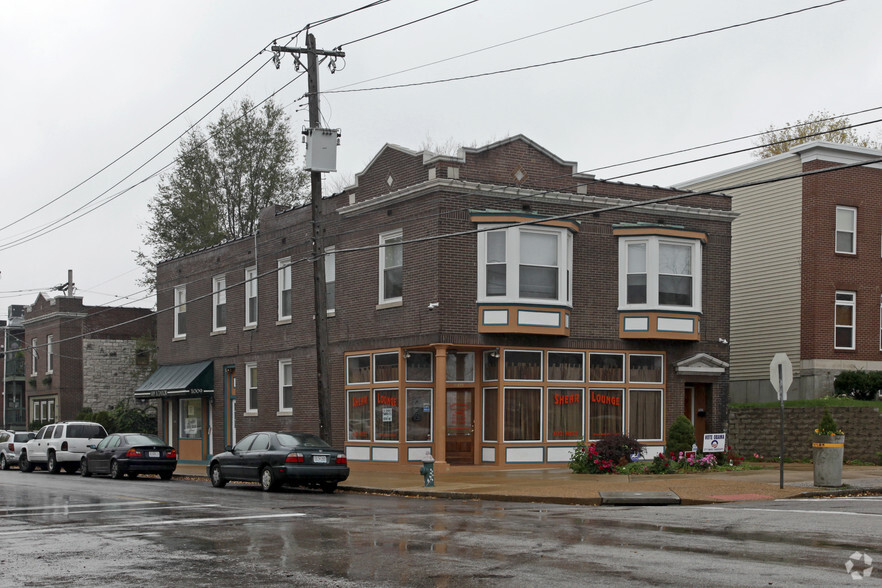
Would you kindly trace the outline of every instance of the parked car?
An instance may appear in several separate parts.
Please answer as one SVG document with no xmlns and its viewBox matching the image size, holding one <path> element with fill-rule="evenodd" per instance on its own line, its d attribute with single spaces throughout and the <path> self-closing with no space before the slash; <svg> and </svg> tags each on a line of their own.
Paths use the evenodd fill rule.
<svg viewBox="0 0 882 588">
<path fill-rule="evenodd" d="M 107 436 L 104 427 L 98 423 L 82 421 L 66 421 L 61 423 L 45 425 L 41 428 L 33 439 L 29 440 L 21 452 L 19 466 L 20 472 L 32 472 L 37 465 L 57 474 L 62 468 L 68 473 L 74 473 L 79 469 L 81 460 L 90 444 L 95 444 Z"/>
<path fill-rule="evenodd" d="M 0 434 L 0 470 L 8 470 L 11 466 L 15 466 L 19 464 L 19 457 L 23 447 L 30 439 L 34 438 L 36 434 L 32 432 L 21 432 L 5 431 Z"/>
<path fill-rule="evenodd" d="M 282 485 L 318 487 L 328 494 L 336 490 L 338 483 L 348 478 L 349 470 L 344 452 L 333 448 L 316 435 L 305 433 L 275 432 L 256 432 L 245 437 L 234 446 L 227 446 L 226 451 L 212 458 L 207 468 L 213 487 L 224 487 L 228 481 L 258 481 L 264 491 L 271 491 Z"/>
<path fill-rule="evenodd" d="M 95 445 L 89 445 L 90 450 L 81 459 L 80 472 L 82 476 L 88 477 L 94 474 L 109 474 L 111 478 L 119 479 L 126 475 L 133 480 L 140 474 L 158 474 L 162 480 L 170 480 L 177 465 L 177 451 L 156 435 L 131 433 L 117 433 L 108 436 Z"/>
</svg>

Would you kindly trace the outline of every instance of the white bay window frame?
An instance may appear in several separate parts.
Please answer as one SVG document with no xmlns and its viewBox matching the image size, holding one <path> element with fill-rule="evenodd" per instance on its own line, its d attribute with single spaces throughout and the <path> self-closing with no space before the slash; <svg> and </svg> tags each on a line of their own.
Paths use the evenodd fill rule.
<svg viewBox="0 0 882 588">
<path fill-rule="evenodd" d="M 532 304 L 572 306 L 572 278 L 573 234 L 565 228 L 532 225 L 526 226 L 512 226 L 495 228 L 497 225 L 481 224 L 477 235 L 478 251 L 478 303 Z M 537 284 L 544 285 L 549 294 L 541 296 L 535 288 Z M 541 279 L 543 275 L 552 277 L 551 281 Z M 526 280 L 532 275 L 535 280 Z M 550 245 L 543 249 L 542 244 Z M 496 276 L 495 280 L 487 277 Z"/>
<path fill-rule="evenodd" d="M 619 237 L 619 310 L 651 310 L 649 309 L 701 312 L 702 270 L 701 241 L 697 239 L 674 238 L 650 235 L 646 236 Z M 688 276 L 691 280 L 690 304 L 660 303 L 660 280 L 665 277 L 674 278 Z M 660 250 L 666 246 L 688 247 L 689 255 L 688 268 L 681 268 L 679 272 L 669 267 L 661 267 Z M 642 298 L 638 294 L 640 282 L 644 282 L 645 294 L 642 301 L 632 299 L 629 303 L 629 275 L 631 278 L 630 285 L 636 298 Z"/>
</svg>

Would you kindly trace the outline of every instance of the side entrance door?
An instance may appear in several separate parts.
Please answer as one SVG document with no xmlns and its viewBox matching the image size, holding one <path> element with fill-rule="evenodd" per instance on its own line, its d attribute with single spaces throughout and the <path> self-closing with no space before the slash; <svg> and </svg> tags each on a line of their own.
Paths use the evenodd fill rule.
<svg viewBox="0 0 882 588">
<path fill-rule="evenodd" d="M 684 414 L 689 418 L 693 425 L 696 439 L 695 442 L 700 452 L 702 448 L 704 436 L 706 432 L 706 407 L 707 395 L 706 384 L 697 383 L 685 385 L 685 401 Z"/>
<path fill-rule="evenodd" d="M 449 464 L 458 465 L 474 465 L 474 389 L 448 389 L 446 403 L 446 459 Z"/>
</svg>

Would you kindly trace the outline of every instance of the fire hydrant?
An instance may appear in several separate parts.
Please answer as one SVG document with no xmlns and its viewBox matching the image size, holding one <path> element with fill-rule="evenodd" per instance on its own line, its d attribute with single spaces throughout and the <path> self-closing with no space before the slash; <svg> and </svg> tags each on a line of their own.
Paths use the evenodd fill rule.
<svg viewBox="0 0 882 588">
<path fill-rule="evenodd" d="M 435 461 L 430 452 L 427 452 L 422 459 L 423 465 L 420 469 L 420 474 L 424 476 L 424 487 L 434 487 L 434 461 Z"/>
</svg>

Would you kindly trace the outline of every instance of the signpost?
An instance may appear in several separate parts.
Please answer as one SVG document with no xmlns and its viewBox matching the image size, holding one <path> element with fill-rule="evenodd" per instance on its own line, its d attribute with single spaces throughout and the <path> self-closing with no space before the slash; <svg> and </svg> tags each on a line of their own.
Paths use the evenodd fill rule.
<svg viewBox="0 0 882 588">
<path fill-rule="evenodd" d="M 770 364 L 770 381 L 773 387 L 777 391 L 780 404 L 780 451 L 779 460 L 780 482 L 780 488 L 784 488 L 784 401 L 786 400 L 787 392 L 792 383 L 793 376 L 792 371 L 792 364 L 788 356 L 784 353 L 776 353 Z"/>
</svg>

